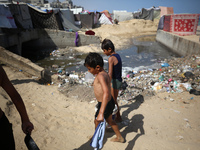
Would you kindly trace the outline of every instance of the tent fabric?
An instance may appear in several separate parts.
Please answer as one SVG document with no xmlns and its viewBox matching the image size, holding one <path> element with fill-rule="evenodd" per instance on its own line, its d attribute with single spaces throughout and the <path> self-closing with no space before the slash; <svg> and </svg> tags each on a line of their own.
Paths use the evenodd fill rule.
<svg viewBox="0 0 200 150">
<path fill-rule="evenodd" d="M 111 24 L 113 23 L 109 20 L 111 19 L 108 19 L 106 15 L 103 13 L 99 19 L 100 24 Z"/>
<path fill-rule="evenodd" d="M 165 16 L 162 16 L 159 21 L 158 27 L 157 30 L 163 30 L 164 24 L 164 20 Z"/>
<path fill-rule="evenodd" d="M 197 28 L 199 19 L 199 16 L 200 14 L 179 14 L 177 15 L 171 15 L 170 22 L 170 32 L 180 35 L 184 36 L 185 35 L 195 35 L 196 33 Z"/>
<path fill-rule="evenodd" d="M 64 29 L 65 30 L 71 30 L 75 32 L 80 30 L 79 28 L 75 26 L 75 22 L 73 12 L 69 10 L 60 10 L 60 11 L 59 13 L 61 22 Z"/>
<path fill-rule="evenodd" d="M 140 13 L 141 12 L 134 12 L 133 15 L 134 20 L 135 19 L 139 19 Z"/>
<path fill-rule="evenodd" d="M 154 9 L 152 9 L 148 10 L 144 8 L 143 7 L 140 15 L 139 14 L 139 19 L 149 20 L 153 21 L 154 19 Z"/>
<path fill-rule="evenodd" d="M 54 15 L 53 11 L 48 13 L 37 11 L 39 10 L 35 9 L 34 8 L 29 6 L 29 9 L 31 16 L 34 28 L 40 28 L 55 29 L 60 29 L 59 26 L 58 22 L 57 22 L 55 14 Z"/>
<path fill-rule="evenodd" d="M 94 15 L 94 25 L 99 23 L 100 12 L 95 12 Z"/>
<path fill-rule="evenodd" d="M 3 4 L 0 4 L 0 27 L 3 28 L 17 28 L 17 27 L 14 20 L 13 15 L 12 15 L 8 6 Z"/>
<path fill-rule="evenodd" d="M 107 10 L 105 10 L 101 12 L 103 14 L 109 19 L 112 24 L 113 24 L 111 15 L 110 14 Z"/>
<path fill-rule="evenodd" d="M 163 30 L 169 32 L 170 32 L 170 25 L 171 15 L 165 15 L 164 18 L 164 23 Z"/>
<path fill-rule="evenodd" d="M 161 10 L 160 15 L 161 18 L 163 15 L 167 15 L 174 14 L 173 7 L 167 7 L 159 6 L 160 10 Z"/>
<path fill-rule="evenodd" d="M 73 15 L 75 16 L 75 21 L 81 21 L 81 27 L 84 28 L 90 29 L 94 27 L 94 13 L 89 13 L 91 14 L 85 13 L 87 14 L 77 14 Z"/>
<path fill-rule="evenodd" d="M 117 19 L 119 22 L 133 19 L 133 13 L 131 12 L 117 11 L 113 11 L 113 20 Z"/>
<path fill-rule="evenodd" d="M 27 4 L 8 4 L 8 5 L 13 16 L 15 20 L 15 22 L 18 28 L 28 29 L 32 29 L 33 27 L 32 21 L 31 18 Z"/>
<path fill-rule="evenodd" d="M 161 16 L 160 15 L 161 10 L 159 9 L 154 9 L 153 18 L 156 19 L 160 19 Z"/>
</svg>

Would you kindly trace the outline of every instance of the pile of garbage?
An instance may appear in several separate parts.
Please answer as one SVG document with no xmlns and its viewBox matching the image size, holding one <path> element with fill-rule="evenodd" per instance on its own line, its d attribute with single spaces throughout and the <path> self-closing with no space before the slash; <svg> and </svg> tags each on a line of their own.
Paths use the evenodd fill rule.
<svg viewBox="0 0 200 150">
<path fill-rule="evenodd" d="M 123 81 L 121 89 L 119 93 L 119 100 L 123 100 L 127 101 L 132 100 L 139 95 L 152 96 L 159 92 L 177 93 L 188 92 L 191 94 L 200 95 L 200 56 L 193 55 L 195 56 L 190 56 L 179 58 L 174 57 L 169 60 L 165 60 L 165 62 L 161 64 L 160 68 L 154 69 L 145 70 L 137 71 L 132 71 L 126 72 L 126 76 L 123 77 Z M 63 89 L 71 87 L 75 85 L 82 85 L 82 88 L 88 88 L 88 92 L 91 92 L 91 86 L 94 79 L 94 76 L 88 72 L 74 72 L 70 74 L 68 73 L 61 73 L 57 75 L 57 79 L 61 82 L 58 85 L 60 91 L 67 91 Z M 90 101 L 93 98 L 91 97 Z"/>
</svg>

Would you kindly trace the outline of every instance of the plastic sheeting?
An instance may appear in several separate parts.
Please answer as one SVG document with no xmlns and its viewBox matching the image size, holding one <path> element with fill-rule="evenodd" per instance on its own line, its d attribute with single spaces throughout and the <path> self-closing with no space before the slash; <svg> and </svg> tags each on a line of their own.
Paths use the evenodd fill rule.
<svg viewBox="0 0 200 150">
<path fill-rule="evenodd" d="M 63 25 L 64 30 L 70 30 L 75 31 L 75 32 L 80 30 L 79 28 L 75 26 L 75 21 L 74 16 L 72 11 L 68 10 L 60 10 L 59 13 L 62 25 Z"/>
<path fill-rule="evenodd" d="M 136 19 L 153 20 L 152 21 L 155 19 L 159 19 L 160 17 L 160 12 L 161 12 L 160 8 L 150 7 L 152 8 L 146 9 L 147 8 L 143 8 L 141 9 L 143 10 L 139 11 L 133 13 L 133 18 Z"/>
<path fill-rule="evenodd" d="M 157 30 L 160 30 L 158 29 L 163 30 L 164 24 L 164 17 L 166 16 L 162 16 L 159 21 L 158 28 Z"/>
<path fill-rule="evenodd" d="M 94 13 L 89 13 L 91 14 L 87 13 L 85 14 L 76 14 L 74 15 L 75 17 L 76 22 L 77 21 L 81 21 L 81 27 L 84 28 L 90 29 L 94 27 Z"/>
<path fill-rule="evenodd" d="M 112 22 L 108 19 L 104 13 L 103 13 L 99 19 L 100 24 L 112 24 Z"/>
<path fill-rule="evenodd" d="M 17 28 L 17 27 L 16 25 L 13 17 L 8 6 L 3 4 L 0 4 L 0 27 L 3 28 Z"/>
<path fill-rule="evenodd" d="M 144 8 L 143 7 L 140 15 L 139 14 L 139 19 L 149 20 L 153 21 L 154 19 L 154 9 L 152 9 L 148 10 Z"/>
<path fill-rule="evenodd" d="M 10 4 L 8 5 L 13 16 L 14 16 L 15 22 L 18 28 L 28 29 L 32 29 L 33 27 L 32 21 L 31 18 L 27 4 Z"/>
<path fill-rule="evenodd" d="M 115 20 L 116 18 L 119 22 L 133 19 L 133 13 L 132 12 L 120 11 L 113 11 L 113 16 L 114 14 L 113 19 Z"/>
</svg>

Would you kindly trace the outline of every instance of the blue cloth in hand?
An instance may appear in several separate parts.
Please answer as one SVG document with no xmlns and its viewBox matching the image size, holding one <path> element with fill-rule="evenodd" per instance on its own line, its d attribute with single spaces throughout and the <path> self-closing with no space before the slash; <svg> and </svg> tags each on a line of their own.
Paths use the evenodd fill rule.
<svg viewBox="0 0 200 150">
<path fill-rule="evenodd" d="M 99 123 L 96 129 L 91 142 L 90 145 L 91 146 L 96 149 L 97 149 L 97 150 L 102 148 L 103 146 L 103 140 L 105 132 L 106 124 L 105 118 L 104 121 Z"/>
</svg>

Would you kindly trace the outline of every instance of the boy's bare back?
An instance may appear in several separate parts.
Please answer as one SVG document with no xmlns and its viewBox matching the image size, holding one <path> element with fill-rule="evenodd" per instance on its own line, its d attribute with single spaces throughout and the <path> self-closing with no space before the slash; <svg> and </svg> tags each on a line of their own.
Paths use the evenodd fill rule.
<svg viewBox="0 0 200 150">
<path fill-rule="evenodd" d="M 93 83 L 94 88 L 94 92 L 96 99 L 100 102 L 102 102 L 103 98 L 104 95 L 105 97 L 105 94 L 108 98 L 108 102 L 111 98 L 111 89 L 110 78 L 108 74 L 104 71 L 100 71 L 102 72 L 99 72 L 94 81 L 94 85 Z"/>
</svg>

